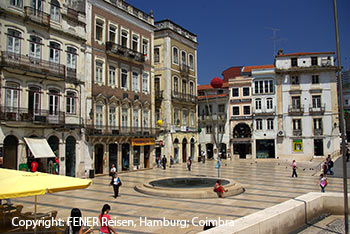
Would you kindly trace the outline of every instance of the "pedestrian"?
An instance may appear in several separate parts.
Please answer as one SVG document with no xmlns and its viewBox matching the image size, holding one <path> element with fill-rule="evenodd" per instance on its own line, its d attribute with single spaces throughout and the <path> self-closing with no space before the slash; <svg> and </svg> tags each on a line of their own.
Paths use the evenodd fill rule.
<svg viewBox="0 0 350 234">
<path fill-rule="evenodd" d="M 54 164 L 54 170 L 55 172 L 53 173 L 58 174 L 59 174 L 59 158 L 60 157 L 56 156 Z"/>
<path fill-rule="evenodd" d="M 334 170 L 333 169 L 334 163 L 331 158 L 328 162 L 328 170 L 330 174 L 330 175 L 334 175 Z"/>
<path fill-rule="evenodd" d="M 346 162 L 349 162 L 350 154 L 348 149 L 347 148 L 346 155 Z"/>
<path fill-rule="evenodd" d="M 293 176 L 298 177 L 297 173 L 296 172 L 297 167 L 296 162 L 297 161 L 293 160 L 292 167 L 292 177 L 295 177 Z"/>
<path fill-rule="evenodd" d="M 65 234 L 83 234 L 90 233 L 91 231 L 91 229 L 89 229 L 84 232 L 83 233 L 82 219 L 82 215 L 80 209 L 76 208 L 74 208 L 71 210 L 71 214 L 67 222 L 68 222 L 68 225 L 65 231 Z"/>
<path fill-rule="evenodd" d="M 103 233 L 110 234 L 112 232 L 116 234 L 117 233 L 113 228 L 113 227 L 108 224 L 109 220 L 111 220 L 110 215 L 108 215 L 111 209 L 109 205 L 107 204 L 105 204 L 102 209 L 101 214 L 99 214 L 99 219 L 101 224 L 101 228 L 99 229 L 100 233 L 101 234 L 105 234 Z"/>
<path fill-rule="evenodd" d="M 206 155 L 205 151 L 201 151 L 203 152 L 202 156 L 203 158 L 202 157 L 202 162 L 205 163 Z"/>
<path fill-rule="evenodd" d="M 109 175 L 113 178 L 115 173 L 117 172 L 117 170 L 114 163 L 113 165 L 112 163 L 112 167 L 111 167 Z"/>
<path fill-rule="evenodd" d="M 323 173 L 324 174 L 326 175 L 328 172 L 328 163 L 326 159 L 323 163 L 322 167 Z"/>
<path fill-rule="evenodd" d="M 31 164 L 31 172 L 36 172 L 38 168 L 38 162 L 37 164 L 36 160 L 33 160 Z"/>
<path fill-rule="evenodd" d="M 327 160 L 326 158 L 327 164 L 331 159 L 331 155 L 329 153 L 327 158 Z"/>
<path fill-rule="evenodd" d="M 224 188 L 222 184 L 222 180 L 220 178 L 218 181 L 217 179 L 217 183 L 214 186 L 214 192 L 216 192 L 218 196 L 218 197 L 223 198 L 224 198 L 224 192 L 227 192 L 228 190 Z"/>
<path fill-rule="evenodd" d="M 191 157 L 189 157 L 187 161 L 187 166 L 189 171 L 191 171 L 191 167 L 192 163 Z"/>
<path fill-rule="evenodd" d="M 319 184 L 321 188 L 321 192 L 325 192 L 325 187 L 326 187 L 328 183 L 327 182 L 327 178 L 326 174 L 320 174 Z"/>
<path fill-rule="evenodd" d="M 161 167 L 161 160 L 159 154 L 156 159 L 157 166 L 158 168 Z"/>
<path fill-rule="evenodd" d="M 164 171 L 166 168 L 167 159 L 164 154 L 162 160 L 162 164 Z"/>
<path fill-rule="evenodd" d="M 115 172 L 113 177 L 112 178 L 112 182 L 111 180 L 110 185 L 112 185 L 114 190 L 114 196 L 112 197 L 117 198 L 119 195 L 119 188 L 122 184 L 122 183 L 119 177 L 118 178 L 118 174 Z"/>
<path fill-rule="evenodd" d="M 173 156 L 170 156 L 170 169 L 174 164 L 174 160 Z"/>
</svg>

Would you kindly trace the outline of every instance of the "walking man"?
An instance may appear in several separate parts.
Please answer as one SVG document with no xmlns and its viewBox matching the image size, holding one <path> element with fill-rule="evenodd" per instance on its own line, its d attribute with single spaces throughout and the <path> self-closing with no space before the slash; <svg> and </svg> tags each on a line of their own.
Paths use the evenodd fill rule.
<svg viewBox="0 0 350 234">
<path fill-rule="evenodd" d="M 114 192 L 114 196 L 112 197 L 117 198 L 119 194 L 119 188 L 121 185 L 122 184 L 120 179 L 117 174 L 118 173 L 114 173 L 114 177 L 112 178 L 111 185 L 113 185 Z"/>
<path fill-rule="evenodd" d="M 297 169 L 296 162 L 294 159 L 292 165 L 292 169 L 293 173 L 292 171 L 292 176 L 293 178 L 295 174 L 295 177 L 299 177 L 298 176 L 296 172 L 296 167 Z"/>
<path fill-rule="evenodd" d="M 162 160 L 163 169 L 165 170 L 166 168 L 167 159 L 164 154 Z"/>
</svg>

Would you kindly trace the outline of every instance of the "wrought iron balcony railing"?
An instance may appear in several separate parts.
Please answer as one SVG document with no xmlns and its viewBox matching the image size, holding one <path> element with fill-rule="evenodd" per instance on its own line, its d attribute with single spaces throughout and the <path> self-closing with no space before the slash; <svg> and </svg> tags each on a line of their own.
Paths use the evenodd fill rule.
<svg viewBox="0 0 350 234">
<path fill-rule="evenodd" d="M 125 47 L 110 41 L 109 40 L 106 44 L 106 51 L 111 53 L 115 55 L 121 56 L 125 58 L 131 59 L 134 61 L 141 63 L 145 62 L 145 55 L 141 53 Z"/>
<path fill-rule="evenodd" d="M 293 130 L 293 135 L 296 136 L 301 136 L 302 134 L 302 130 L 300 129 L 297 129 Z"/>
<path fill-rule="evenodd" d="M 314 129 L 314 135 L 316 136 L 323 135 L 323 131 L 320 127 L 319 129 Z"/>
<path fill-rule="evenodd" d="M 54 124 L 64 124 L 65 122 L 65 112 L 59 111 L 48 110 L 40 109 L 35 110 L 26 108 L 13 107 L 7 106 L 1 106 L 0 111 L 0 120 L 10 121 L 27 122 L 32 122 L 38 124 L 50 125 Z"/>
<path fill-rule="evenodd" d="M 324 113 L 325 111 L 325 104 L 321 105 L 317 107 L 316 107 L 312 105 L 309 106 L 309 113 L 312 115 L 319 115 Z"/>
<path fill-rule="evenodd" d="M 88 134 L 94 136 L 125 136 L 142 137 L 153 136 L 155 135 L 157 130 L 156 128 L 136 127 L 124 127 L 120 126 L 120 127 L 116 126 L 98 125 L 89 125 L 87 126 L 88 132 Z"/>
<path fill-rule="evenodd" d="M 3 51 L 1 57 L 1 66 L 10 67 L 31 72 L 39 73 L 45 75 L 49 75 L 57 77 L 60 79 L 64 80 L 65 78 L 65 67 L 64 65 L 48 61 L 42 59 L 15 53 L 11 52 Z"/>
<path fill-rule="evenodd" d="M 263 107 L 259 109 L 255 107 L 253 109 L 253 113 L 255 116 L 260 115 L 272 115 L 276 114 L 276 108 L 275 106 L 269 109 L 265 107 Z"/>
<path fill-rule="evenodd" d="M 183 93 L 178 92 L 176 91 L 172 91 L 172 98 L 179 101 L 186 102 L 191 102 L 196 103 L 197 101 L 197 97 L 194 95 Z"/>
<path fill-rule="evenodd" d="M 26 6 L 25 9 L 25 18 L 37 23 L 41 24 L 39 25 L 49 26 L 50 24 L 50 15 L 38 9 L 32 7 Z"/>
<path fill-rule="evenodd" d="M 190 70 L 189 66 L 183 63 L 181 63 L 180 70 L 181 75 L 184 76 L 188 76 Z"/>
<path fill-rule="evenodd" d="M 304 106 L 302 105 L 299 106 L 295 105 L 289 105 L 288 109 L 288 113 L 291 115 L 302 115 L 304 112 Z"/>
</svg>

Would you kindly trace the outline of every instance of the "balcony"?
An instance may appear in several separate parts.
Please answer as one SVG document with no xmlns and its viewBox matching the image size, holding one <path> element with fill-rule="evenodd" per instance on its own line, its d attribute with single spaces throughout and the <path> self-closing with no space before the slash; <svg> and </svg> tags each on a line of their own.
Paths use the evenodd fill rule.
<svg viewBox="0 0 350 234">
<path fill-rule="evenodd" d="M 301 136 L 302 134 L 302 130 L 300 129 L 296 129 L 294 130 L 293 131 L 293 136 Z"/>
<path fill-rule="evenodd" d="M 189 73 L 190 70 L 188 65 L 182 63 L 180 67 L 180 73 L 182 77 L 188 77 Z"/>
<path fill-rule="evenodd" d="M 323 131 L 320 127 L 320 129 L 314 129 L 314 134 L 315 136 L 319 136 L 323 135 Z"/>
<path fill-rule="evenodd" d="M 106 50 L 108 54 L 116 56 L 120 58 L 139 63 L 144 63 L 145 61 L 145 55 L 141 53 L 128 48 L 122 46 L 110 41 L 109 40 L 106 44 Z"/>
<path fill-rule="evenodd" d="M 289 105 L 288 107 L 288 111 L 289 115 L 303 115 L 304 111 L 304 107 L 303 105 L 299 106 L 295 105 Z"/>
<path fill-rule="evenodd" d="M 253 109 L 253 114 L 256 116 L 272 116 L 276 115 L 276 107 L 274 106 L 273 108 L 269 109 L 265 108 L 265 107 L 258 109 L 257 110 L 255 106 Z"/>
<path fill-rule="evenodd" d="M 64 65 L 51 62 L 41 59 L 34 58 L 32 57 L 14 53 L 5 51 L 3 51 L 1 57 L 1 67 L 10 67 L 18 70 L 37 73 L 46 76 L 52 76 L 57 78 L 60 80 L 65 80 L 65 67 Z"/>
<path fill-rule="evenodd" d="M 172 91 L 172 99 L 175 100 L 182 102 L 186 102 L 197 103 L 197 97 L 194 95 L 183 93 L 178 92 L 176 91 Z"/>
<path fill-rule="evenodd" d="M 131 127 L 122 127 L 102 125 L 88 125 L 87 128 L 88 135 L 95 136 L 122 136 L 143 137 L 150 137 L 155 136 L 157 128 L 151 128 Z"/>
<path fill-rule="evenodd" d="M 65 112 L 55 112 L 41 109 L 33 111 L 33 110 L 27 108 L 9 107 L 5 106 L 1 106 L 0 111 L 0 120 L 8 121 L 25 122 L 31 122 L 35 124 L 49 125 L 53 125 L 64 124 L 65 122 Z"/>
<path fill-rule="evenodd" d="M 25 8 L 25 19 L 39 24 L 43 26 L 49 27 L 50 25 L 50 15 L 40 10 L 27 6 L 23 8 Z"/>
<path fill-rule="evenodd" d="M 310 115 L 323 115 L 325 111 L 325 103 L 324 105 L 316 107 L 315 107 L 312 105 L 309 106 L 309 111 Z"/>
</svg>

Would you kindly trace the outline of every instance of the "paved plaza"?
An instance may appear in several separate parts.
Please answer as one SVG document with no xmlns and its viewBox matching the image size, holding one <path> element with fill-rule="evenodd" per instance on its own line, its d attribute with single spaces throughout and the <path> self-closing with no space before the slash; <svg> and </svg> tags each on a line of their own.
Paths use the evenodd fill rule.
<svg viewBox="0 0 350 234">
<path fill-rule="evenodd" d="M 112 219 L 127 220 L 134 220 L 135 226 L 122 227 L 116 228 L 119 233 L 196 233 L 204 229 L 198 225 L 200 220 L 212 219 L 233 220 L 275 205 L 282 202 L 312 191 L 319 192 L 318 177 L 312 168 L 316 167 L 318 162 L 308 163 L 298 163 L 298 178 L 291 178 L 291 168 L 289 163 L 275 160 L 260 160 L 256 161 L 246 160 L 222 161 L 221 177 L 232 179 L 242 184 L 245 189 L 244 193 L 233 197 L 208 199 L 183 199 L 158 197 L 142 194 L 134 190 L 134 186 L 151 179 L 178 176 L 203 176 L 216 177 L 215 161 L 208 161 L 204 164 L 195 162 L 191 172 L 186 170 L 186 165 L 177 165 L 173 168 L 161 169 L 162 168 L 119 174 L 123 184 L 119 191 L 121 196 L 116 199 L 112 198 L 113 190 L 109 185 L 110 177 L 106 176 L 97 177 L 93 180 L 93 184 L 87 189 L 56 193 L 38 197 L 38 212 L 58 211 L 58 218 L 67 218 L 72 208 L 76 207 L 81 209 L 84 217 L 97 217 L 106 202 L 112 206 L 111 214 Z M 188 220 L 190 224 L 187 228 L 175 227 L 147 227 L 140 224 L 140 217 L 145 217 L 149 220 Z M 329 184 L 325 192 L 342 192 L 342 180 L 338 178 L 329 178 Z M 23 212 L 33 211 L 33 197 L 13 199 L 14 204 L 24 204 Z M 191 225 L 193 220 L 195 225 Z"/>
</svg>

